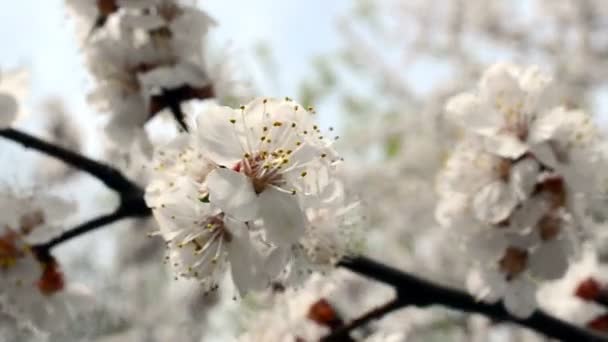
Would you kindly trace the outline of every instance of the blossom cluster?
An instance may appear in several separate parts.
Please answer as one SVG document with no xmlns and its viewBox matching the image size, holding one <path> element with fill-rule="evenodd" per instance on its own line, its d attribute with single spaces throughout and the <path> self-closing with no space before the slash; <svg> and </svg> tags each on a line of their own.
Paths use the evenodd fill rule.
<svg viewBox="0 0 608 342">
<path fill-rule="evenodd" d="M 435 213 L 439 222 L 464 241 L 464 249 L 475 264 L 467 279 L 468 289 L 482 299 L 493 301 L 503 298 L 506 309 L 522 318 L 530 315 L 536 307 L 536 289 L 539 282 L 558 279 L 564 275 L 571 259 L 577 255 L 578 240 L 584 227 L 583 215 L 592 190 L 596 188 L 598 155 L 595 150 L 597 135 L 591 120 L 583 111 L 565 108 L 554 93 L 551 79 L 535 67 L 523 67 L 502 63 L 490 67 L 483 75 L 476 91 L 455 96 L 446 105 L 448 116 L 462 127 L 464 136 L 447 161 L 438 179 L 439 204 Z"/>
<path fill-rule="evenodd" d="M 166 147 L 156 152 L 154 174 L 147 188 L 146 200 L 152 210 L 169 249 L 167 260 L 178 269 L 178 275 L 200 279 L 208 290 L 216 289 L 219 281 L 229 264 L 233 280 L 242 294 L 251 290 L 264 288 L 275 282 L 290 282 L 306 276 L 317 266 L 331 265 L 346 252 L 357 246 L 356 232 L 360 218 L 355 214 L 356 202 L 348 200 L 345 187 L 337 176 L 340 158 L 332 146 L 333 139 L 326 138 L 314 120 L 315 112 L 289 99 L 282 100 L 259 98 L 237 109 L 212 105 L 197 115 L 189 133 L 180 135 Z"/>
<path fill-rule="evenodd" d="M 33 245 L 45 242 L 61 233 L 59 222 L 67 217 L 74 205 L 54 196 L 18 196 L 11 192 L 3 192 L 0 196 L 0 202 L 3 208 L 2 227 L 0 234 L 0 312 L 5 315 L 31 322 L 40 328 L 42 324 L 49 321 L 45 318 L 48 313 L 57 309 L 52 301 L 46 299 L 64 289 L 64 279 L 58 263 L 51 257 L 41 257 L 32 249 Z"/>
<path fill-rule="evenodd" d="M 318 341 L 344 326 L 346 322 L 344 308 L 352 304 L 353 297 L 347 294 L 348 278 L 340 275 L 340 273 L 333 273 L 324 277 L 318 274 L 313 274 L 300 289 L 289 288 L 282 292 L 274 293 L 270 299 L 265 299 L 271 303 L 253 313 L 254 317 L 246 320 L 246 331 L 238 337 L 238 341 L 243 342 L 266 341 L 270 342 L 297 341 L 307 342 Z M 378 330 L 357 341 L 380 342 L 397 342 L 404 341 L 406 337 L 404 333 L 386 330 Z M 349 336 L 348 340 L 352 340 Z"/>
<path fill-rule="evenodd" d="M 89 35 L 83 38 L 83 50 L 88 68 L 94 78 L 96 85 L 88 100 L 100 111 L 111 116 L 105 131 L 117 147 L 129 148 L 133 138 L 148 120 L 165 109 L 170 109 L 180 125 L 185 129 L 184 115 L 180 104 L 193 99 L 206 99 L 214 96 L 214 88 L 204 60 L 204 38 L 214 22 L 205 12 L 184 1 L 165 0 L 140 1 L 136 0 L 67 0 L 67 4 L 78 19 L 80 26 L 91 28 Z"/>
</svg>

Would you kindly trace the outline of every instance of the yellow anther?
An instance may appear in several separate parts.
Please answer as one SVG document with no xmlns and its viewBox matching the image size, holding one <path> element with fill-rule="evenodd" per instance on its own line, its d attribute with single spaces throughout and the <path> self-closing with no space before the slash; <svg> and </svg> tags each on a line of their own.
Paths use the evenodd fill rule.
<svg viewBox="0 0 608 342">
<path fill-rule="evenodd" d="M 235 121 L 237 120 L 233 119 L 228 120 L 230 121 L 230 123 L 234 124 L 237 122 Z"/>
</svg>

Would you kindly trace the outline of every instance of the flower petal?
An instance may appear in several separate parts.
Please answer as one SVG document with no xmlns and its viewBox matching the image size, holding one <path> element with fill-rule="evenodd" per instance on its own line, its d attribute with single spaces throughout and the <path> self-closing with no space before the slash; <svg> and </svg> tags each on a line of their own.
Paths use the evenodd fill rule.
<svg viewBox="0 0 608 342">
<path fill-rule="evenodd" d="M 477 193 L 473 199 L 473 207 L 476 217 L 483 222 L 494 223 L 498 223 L 506 219 L 511 213 L 517 204 L 517 200 L 514 194 L 506 183 L 500 180 L 491 183 L 485 186 Z"/>
<path fill-rule="evenodd" d="M 251 291 L 260 290 L 264 287 L 264 278 L 261 277 L 262 269 L 261 256 L 257 252 L 253 246 L 246 226 L 244 223 L 229 219 L 225 219 L 224 222 L 231 235 L 231 240 L 227 242 L 228 258 L 230 262 L 232 279 L 241 296 Z"/>
<path fill-rule="evenodd" d="M 238 137 L 242 135 L 238 131 L 243 129 L 243 123 L 238 113 L 229 107 L 215 106 L 215 108 L 211 108 L 196 118 L 197 130 L 198 133 L 197 138 L 202 148 L 210 159 L 217 164 L 231 167 L 239 160 L 243 157 L 246 142 L 241 141 Z M 230 122 L 234 119 L 234 123 Z"/>
<path fill-rule="evenodd" d="M 513 135 L 509 134 L 497 134 L 499 135 L 489 136 L 484 139 L 484 149 L 489 152 L 503 157 L 512 159 L 516 159 L 522 156 L 529 148 L 527 144 L 523 142 L 517 137 Z"/>
<path fill-rule="evenodd" d="M 305 231 L 306 218 L 298 202 L 297 197 L 290 194 L 271 187 L 269 187 L 262 192 L 259 196 L 260 206 L 260 214 L 263 219 L 268 238 L 280 246 L 294 243 L 302 236 Z"/>
<path fill-rule="evenodd" d="M 504 276 L 497 272 L 492 270 L 482 270 L 474 267 L 468 274 L 466 281 L 467 290 L 477 299 L 489 303 L 495 303 L 502 297 L 505 290 Z"/>
<path fill-rule="evenodd" d="M 252 220 L 256 218 L 258 211 L 258 201 L 252 184 L 249 178 L 242 174 L 226 168 L 219 168 L 210 172 L 207 178 L 207 183 L 209 194 L 209 201 L 218 207 L 227 214 L 239 220 L 246 221 Z"/>
<path fill-rule="evenodd" d="M 526 158 L 516 163 L 511 169 L 509 178 L 513 191 L 517 196 L 519 200 L 526 200 L 531 194 L 536 184 L 540 166 L 536 161 L 530 158 Z"/>
<path fill-rule="evenodd" d="M 543 243 L 534 251 L 530 257 L 530 263 L 529 267 L 532 274 L 546 280 L 553 280 L 560 279 L 565 273 L 569 265 L 568 255 L 571 255 L 571 250 L 568 239 L 559 237 Z"/>
<path fill-rule="evenodd" d="M 446 106 L 446 111 L 451 120 L 458 124 L 479 134 L 486 135 L 490 135 L 495 134 L 503 123 L 503 119 L 501 113 L 486 106 L 482 102 L 477 96 L 470 93 L 464 93 L 455 96 L 450 99 Z"/>
<path fill-rule="evenodd" d="M 512 281 L 507 288 L 505 294 L 503 301 L 504 306 L 509 312 L 515 316 L 523 319 L 529 317 L 534 312 L 537 307 L 536 294 L 536 286 L 530 281 L 526 279 L 520 278 Z"/>
</svg>

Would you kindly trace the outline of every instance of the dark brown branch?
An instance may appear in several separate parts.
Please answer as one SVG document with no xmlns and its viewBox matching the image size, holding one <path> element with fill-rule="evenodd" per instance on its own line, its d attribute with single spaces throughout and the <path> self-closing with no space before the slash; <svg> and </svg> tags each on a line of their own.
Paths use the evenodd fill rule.
<svg viewBox="0 0 608 342">
<path fill-rule="evenodd" d="M 26 148 L 30 148 L 62 161 L 74 168 L 85 172 L 95 177 L 120 196 L 120 203 L 118 208 L 113 212 L 93 219 L 81 224 L 74 228 L 66 231 L 61 235 L 43 244 L 32 246 L 32 247 L 40 261 L 51 260 L 50 252 L 52 248 L 68 240 L 105 226 L 125 218 L 136 217 L 146 217 L 151 215 L 151 211 L 147 206 L 143 198 L 144 191 L 138 185 L 127 178 L 117 169 L 105 164 L 86 157 L 78 153 L 45 141 L 23 132 L 11 128 L 0 130 L 0 136 L 21 144 Z"/>
<path fill-rule="evenodd" d="M 18 143 L 27 148 L 33 149 L 57 159 L 75 168 L 88 173 L 101 181 L 109 188 L 120 194 L 121 196 L 139 194 L 144 193 L 137 185 L 128 179 L 118 170 L 108 165 L 86 157 L 78 153 L 42 140 L 27 133 L 14 129 L 9 128 L 0 130 L 0 136 Z"/>
<path fill-rule="evenodd" d="M 397 292 L 397 296 L 394 301 L 369 313 L 347 325 L 342 329 L 337 329 L 323 341 L 337 341 L 345 335 L 370 320 L 378 318 L 383 314 L 404 307 L 413 305 L 420 307 L 439 305 L 466 312 L 477 313 L 498 321 L 515 323 L 528 328 L 552 338 L 564 341 L 608 341 L 608 337 L 576 326 L 549 315 L 542 311 L 538 310 L 531 316 L 525 319 L 518 318 L 510 314 L 501 303 L 489 304 L 480 302 L 471 296 L 461 291 L 435 284 L 398 270 L 365 257 L 360 256 L 342 259 L 339 266 L 386 284 L 393 286 Z"/>
<path fill-rule="evenodd" d="M 121 202 L 120 206 L 113 212 L 109 214 L 105 214 L 83 223 L 71 229 L 67 230 L 62 234 L 42 244 L 32 246 L 32 249 L 35 253 L 38 260 L 45 261 L 51 258 L 50 252 L 54 247 L 81 235 L 83 235 L 121 220 L 128 218 L 146 217 L 150 215 L 150 211 L 142 197 L 138 197 Z"/>
<path fill-rule="evenodd" d="M 325 342 L 333 341 L 334 342 L 347 340 L 345 339 L 350 333 L 350 332 L 360 327 L 393 311 L 402 307 L 404 305 L 396 298 L 366 313 L 360 317 L 351 321 L 351 322 L 333 331 L 332 334 L 326 337 L 320 341 Z"/>
</svg>

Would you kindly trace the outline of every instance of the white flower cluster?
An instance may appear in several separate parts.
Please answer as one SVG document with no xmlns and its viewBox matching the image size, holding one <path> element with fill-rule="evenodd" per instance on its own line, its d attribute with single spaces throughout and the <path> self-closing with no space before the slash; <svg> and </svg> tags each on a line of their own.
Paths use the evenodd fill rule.
<svg viewBox="0 0 608 342">
<path fill-rule="evenodd" d="M 215 23 L 206 13 L 192 5 L 176 0 L 153 0 L 149 1 L 131 0 L 67 0 L 67 4 L 86 27 L 93 27 L 91 34 L 84 39 L 83 47 L 87 65 L 97 85 L 89 97 L 90 102 L 99 110 L 111 116 L 106 130 L 109 137 L 119 147 L 129 148 L 131 140 L 149 119 L 164 109 L 179 111 L 182 102 L 213 97 L 214 93 L 212 82 L 207 72 L 203 57 L 204 49 L 203 44 L 207 31 Z M 178 120 L 183 125 L 181 116 Z"/>
<path fill-rule="evenodd" d="M 16 318 L 22 318 L 35 324 L 40 325 L 47 321 L 47 316 L 49 312 L 57 309 L 51 302 L 48 297 L 64 289 L 64 279 L 58 264 L 54 260 L 44 261 L 39 261 L 29 246 L 47 241 L 61 232 L 58 228 L 58 222 L 66 217 L 73 209 L 73 205 L 53 196 L 44 196 L 40 195 L 21 197 L 9 192 L 0 194 L 0 204 L 3 210 L 2 222 L 0 232 L 0 313 Z"/>
<path fill-rule="evenodd" d="M 577 239 L 582 223 L 580 217 L 585 207 L 586 195 L 595 187 L 594 165 L 597 155 L 594 151 L 596 134 L 590 119 L 583 111 L 565 109 L 552 92 L 552 81 L 535 67 L 524 68 L 509 64 L 495 64 L 484 73 L 476 91 L 455 96 L 447 104 L 448 115 L 465 130 L 465 136 L 448 160 L 438 180 L 439 202 L 436 213 L 438 221 L 464 239 L 466 251 L 475 262 L 476 267 L 470 272 L 467 282 L 469 289 L 481 299 L 495 302 L 502 297 L 506 308 L 512 313 L 522 317 L 530 315 L 536 307 L 536 288 L 540 281 L 557 279 L 563 276 L 577 250 Z"/>
<path fill-rule="evenodd" d="M 319 341 L 347 323 L 343 315 L 344 304 L 348 303 L 352 305 L 353 296 L 349 296 L 345 294 L 348 282 L 340 274 L 333 273 L 332 275 L 323 277 L 318 274 L 313 274 L 300 289 L 287 288 L 283 293 L 277 293 L 270 299 L 271 303 L 266 308 L 254 313 L 255 317 L 246 321 L 246 332 L 239 336 L 238 341 L 243 342 L 263 341 L 274 342 L 306 342 Z M 388 329 L 379 329 L 362 339 L 357 340 L 372 342 L 400 342 L 406 340 L 405 333 Z M 352 340 L 348 338 L 344 340 Z"/>
<path fill-rule="evenodd" d="M 157 152 L 155 159 L 155 173 L 147 189 L 146 198 L 160 227 L 160 233 L 167 242 L 169 250 L 168 260 L 177 268 L 180 276 L 198 278 L 210 289 L 214 289 L 229 263 L 233 279 L 242 294 L 250 290 L 263 288 L 275 281 L 290 281 L 308 275 L 315 266 L 330 265 L 357 243 L 355 234 L 359 221 L 353 210 L 357 204 L 346 199 L 344 186 L 336 176 L 339 158 L 332 147 L 333 139 L 326 138 L 314 121 L 314 111 L 303 107 L 289 99 L 282 100 L 259 98 L 238 109 L 213 105 L 198 115 L 189 133 L 178 137 L 166 148 Z"/>
</svg>

